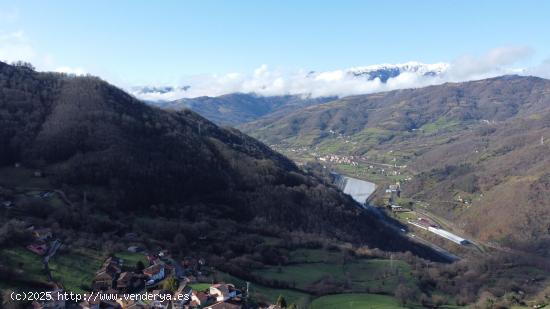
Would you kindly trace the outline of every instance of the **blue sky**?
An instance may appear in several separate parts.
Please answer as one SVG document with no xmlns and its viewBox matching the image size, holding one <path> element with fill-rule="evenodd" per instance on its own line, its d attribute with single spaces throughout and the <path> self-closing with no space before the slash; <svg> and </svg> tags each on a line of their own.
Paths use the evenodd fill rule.
<svg viewBox="0 0 550 309">
<path fill-rule="evenodd" d="M 439 62 L 450 62 L 465 55 L 480 56 L 494 48 L 521 48 L 527 51 L 514 61 L 519 66 L 534 66 L 550 57 L 550 17 L 550 1 L 275 1 L 269 0 L 243 1 L 109 1 L 97 0 L 93 1 L 0 1 L 0 59 L 8 60 L 19 57 L 33 62 L 39 69 L 50 70 L 60 68 L 90 72 L 121 84 L 169 83 L 182 77 L 203 74 L 224 74 L 234 72 L 251 72 L 265 63 L 271 68 L 315 70 L 335 70 L 349 67 L 381 63 L 398 63 L 414 60 L 428 63 Z"/>
</svg>

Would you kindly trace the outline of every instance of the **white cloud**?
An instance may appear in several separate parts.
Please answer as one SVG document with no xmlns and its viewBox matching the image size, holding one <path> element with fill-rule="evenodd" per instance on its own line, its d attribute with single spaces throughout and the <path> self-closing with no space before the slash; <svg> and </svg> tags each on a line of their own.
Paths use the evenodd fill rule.
<svg viewBox="0 0 550 309">
<path fill-rule="evenodd" d="M 550 58 L 547 58 L 538 65 L 534 67 L 527 69 L 525 73 L 531 75 L 537 76 L 545 78 L 550 78 Z"/>
<path fill-rule="evenodd" d="M 5 33 L 0 33 L 0 61 L 9 62 L 22 61 L 29 62 L 35 66 L 38 70 L 59 72 L 77 75 L 84 75 L 88 72 L 83 68 L 79 67 L 61 66 L 55 62 L 54 58 L 52 55 L 45 53 L 37 53 L 33 47 L 30 40 L 22 30 Z"/>
<path fill-rule="evenodd" d="M 510 67 L 510 66 L 533 55 L 533 50 L 526 47 L 506 47 L 496 48 L 481 56 L 466 55 L 454 61 L 451 66 L 448 72 L 449 78 L 452 80 L 461 80 L 485 78 L 492 76 L 512 73 L 518 70 Z"/>
<path fill-rule="evenodd" d="M 145 93 L 133 92 L 139 97 L 149 100 L 173 100 L 186 97 L 215 96 L 236 92 L 249 93 L 253 92 L 262 95 L 310 95 L 314 97 L 327 96 L 344 96 L 377 92 L 407 88 L 414 88 L 449 82 L 455 82 L 485 78 L 506 74 L 512 74 L 525 73 L 524 69 L 512 66 L 533 54 L 531 49 L 523 47 L 502 47 L 491 50 L 481 56 L 466 55 L 448 63 L 425 64 L 414 62 L 399 64 L 407 71 L 395 77 L 389 79 L 384 83 L 380 79 L 368 80 L 364 78 L 359 78 L 348 72 L 363 72 L 395 66 L 387 64 L 321 72 L 309 72 L 304 70 L 292 71 L 286 71 L 279 69 L 271 69 L 266 65 L 261 66 L 249 74 L 234 73 L 223 75 L 204 75 L 187 78 L 179 87 L 174 87 L 175 91 L 165 92 L 151 92 Z M 439 73 L 434 76 L 427 76 L 426 71 Z M 180 86 L 191 86 L 185 90 Z"/>
<path fill-rule="evenodd" d="M 331 82 L 332 81 L 339 81 L 346 77 L 345 76 L 346 73 L 342 70 L 338 70 L 336 71 L 322 72 L 315 77 L 316 80 L 323 81 Z"/>
<path fill-rule="evenodd" d="M 250 73 L 234 73 L 193 76 L 185 79 L 171 91 L 165 91 L 141 93 L 131 89 L 136 96 L 148 100 L 173 100 L 186 97 L 215 96 L 236 92 L 247 93 L 256 93 L 262 95 L 309 95 L 313 97 L 330 96 L 344 96 L 386 91 L 397 89 L 422 87 L 429 85 L 486 78 L 506 74 L 528 74 L 550 77 L 550 59 L 536 67 L 526 69 L 513 66 L 519 62 L 527 58 L 534 52 L 530 49 L 523 47 L 502 47 L 491 50 L 481 56 L 465 55 L 449 63 L 424 64 L 416 62 L 403 63 L 399 65 L 405 72 L 384 82 L 377 78 L 369 80 L 355 76 L 349 72 L 366 72 L 393 66 L 388 64 L 320 72 L 312 72 L 304 70 L 289 71 L 280 69 L 273 69 L 264 64 Z M 15 31 L 7 33 L 0 33 L 0 60 L 10 62 L 20 60 L 31 62 L 39 69 L 78 75 L 84 75 L 88 72 L 83 67 L 59 66 L 51 55 L 37 53 L 23 31 Z M 440 72 L 434 76 L 425 76 L 426 71 Z"/>
<path fill-rule="evenodd" d="M 77 67 L 75 68 L 65 66 L 63 67 L 59 67 L 53 70 L 54 72 L 71 74 L 74 75 L 86 75 L 87 73 L 85 69 Z"/>
</svg>

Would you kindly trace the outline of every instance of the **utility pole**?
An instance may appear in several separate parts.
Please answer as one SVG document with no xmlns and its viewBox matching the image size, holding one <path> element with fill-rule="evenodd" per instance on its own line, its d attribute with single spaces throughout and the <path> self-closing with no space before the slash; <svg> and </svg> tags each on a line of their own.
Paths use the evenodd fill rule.
<svg viewBox="0 0 550 309">
<path fill-rule="evenodd" d="M 250 282 L 249 281 L 246 281 L 246 292 L 245 303 L 249 304 L 248 303 L 249 294 L 249 290 Z"/>
</svg>

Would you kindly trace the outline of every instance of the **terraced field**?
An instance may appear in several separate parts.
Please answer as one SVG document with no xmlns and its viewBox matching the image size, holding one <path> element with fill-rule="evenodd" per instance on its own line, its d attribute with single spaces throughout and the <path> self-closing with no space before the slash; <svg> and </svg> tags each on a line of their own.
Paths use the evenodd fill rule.
<svg viewBox="0 0 550 309">
<path fill-rule="evenodd" d="M 41 258 L 35 254 L 22 247 L 15 248 L 8 248 L 0 250 L 0 263 L 1 265 L 18 273 L 18 280 L 33 282 L 47 282 L 47 277 L 44 271 Z M 14 279 L 12 283 L 17 285 Z"/>
<path fill-rule="evenodd" d="M 66 290 L 78 293 L 82 293 L 89 289 L 96 271 L 99 269 L 103 261 L 103 257 L 96 251 L 82 249 L 77 251 L 61 252 L 57 254 L 50 260 L 49 265 L 54 280 L 62 283 Z"/>
<path fill-rule="evenodd" d="M 399 283 L 413 283 L 410 273 L 410 266 L 402 261 L 394 261 L 378 259 L 355 259 L 347 261 L 342 253 L 320 250 L 301 249 L 290 253 L 290 264 L 277 267 L 273 267 L 257 270 L 255 274 L 268 279 L 286 282 L 291 286 L 298 289 L 313 292 L 320 286 L 326 285 L 339 286 L 344 290 L 350 292 L 374 292 L 391 294 Z"/>
</svg>

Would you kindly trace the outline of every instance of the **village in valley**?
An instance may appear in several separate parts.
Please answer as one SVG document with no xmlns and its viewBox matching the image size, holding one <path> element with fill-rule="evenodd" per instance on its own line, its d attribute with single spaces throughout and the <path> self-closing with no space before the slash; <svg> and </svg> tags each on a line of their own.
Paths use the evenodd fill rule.
<svg viewBox="0 0 550 309">
<path fill-rule="evenodd" d="M 472 243 L 462 237 L 446 230 L 450 226 L 448 221 L 443 228 L 439 218 L 435 218 L 428 209 L 429 203 L 422 201 L 401 197 L 401 186 L 412 180 L 413 174 L 408 166 L 409 153 L 405 150 L 389 149 L 369 151 L 359 155 L 363 151 L 358 151 L 358 143 L 353 140 L 353 136 L 348 136 L 328 129 L 328 135 L 338 142 L 335 148 L 317 146 L 311 147 L 288 145 L 284 143 L 270 145 L 273 149 L 277 149 L 297 162 L 313 161 L 319 163 L 324 169 L 334 171 L 363 180 L 375 182 L 378 189 L 372 193 L 366 202 L 372 202 L 376 196 L 380 197 L 377 205 L 386 209 L 388 214 L 402 223 L 410 227 L 411 231 L 415 230 L 425 235 L 430 233 L 459 245 L 464 246 Z M 444 201 L 460 208 L 469 208 L 472 203 L 472 196 L 463 196 L 458 192 L 452 201 Z M 412 129 L 412 133 L 424 133 L 423 129 Z M 418 238 L 413 232 L 410 236 Z"/>
<path fill-rule="evenodd" d="M 115 255 L 107 257 L 96 273 L 90 285 L 91 291 L 67 299 L 62 283 L 51 282 L 52 290 L 45 292 L 53 296 L 48 300 L 36 300 L 31 303 L 32 307 L 36 309 L 46 309 L 79 308 L 86 309 L 129 308 L 190 309 L 196 308 L 213 309 L 235 309 L 246 308 L 248 294 L 246 287 L 236 287 L 233 283 L 219 282 L 214 283 L 211 274 L 211 269 L 204 258 L 186 257 L 179 262 L 166 250 L 160 250 L 156 252 L 149 252 L 138 246 L 130 246 L 122 256 L 138 257 L 142 255 L 135 265 L 128 265 L 124 258 L 120 258 Z M 63 246 L 59 239 L 54 239 L 51 229 L 47 228 L 36 228 L 32 226 L 28 228 L 32 232 L 33 241 L 26 246 L 27 250 L 43 258 L 45 270 L 49 273 L 48 260 L 55 255 L 56 251 Z M 276 309 L 282 309 L 279 305 L 268 304 L 263 308 Z"/>
<path fill-rule="evenodd" d="M 30 200 L 43 206 L 54 207 L 61 205 L 68 208 L 73 206 L 62 190 L 49 190 L 39 189 L 46 184 L 44 172 L 38 170 L 34 171 L 28 170 L 17 164 L 13 167 L 3 171 L 9 174 L 18 175 L 23 174 L 32 187 L 18 187 L 11 190 L 5 187 L 0 187 L 0 206 L 5 215 L 13 218 L 6 227 L 15 222 L 23 231 L 27 238 L 13 248 L 2 252 L 3 262 L 12 255 L 17 268 L 28 268 L 33 261 L 34 270 L 45 274 L 45 283 L 38 289 L 52 296 L 46 299 L 35 299 L 28 304 L 35 309 L 56 309 L 71 308 L 94 309 L 154 308 L 165 309 L 191 309 L 195 308 L 214 309 L 264 308 L 281 309 L 279 305 L 269 304 L 249 306 L 247 284 L 237 287 L 230 282 L 217 281 L 214 275 L 215 269 L 209 266 L 205 258 L 192 256 L 181 257 L 171 254 L 168 250 L 160 248 L 148 250 L 138 242 L 135 233 L 126 233 L 125 238 L 131 244 L 124 250 L 107 256 L 96 270 L 91 281 L 83 286 L 72 286 L 68 289 L 59 281 L 58 266 L 52 264 L 59 255 L 63 257 L 71 253 L 63 239 L 55 234 L 55 228 L 35 225 L 36 220 L 28 218 L 20 206 Z M 69 269 L 64 277 L 77 276 L 80 269 Z M 86 268 L 86 272 L 94 271 L 89 269 L 92 264 L 78 266 Z M 67 292 L 77 296 L 67 299 Z M 284 302 L 284 296 L 279 298 Z"/>
</svg>

